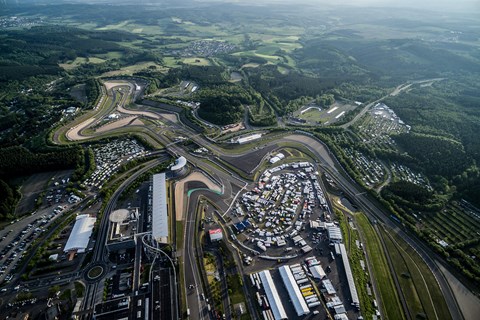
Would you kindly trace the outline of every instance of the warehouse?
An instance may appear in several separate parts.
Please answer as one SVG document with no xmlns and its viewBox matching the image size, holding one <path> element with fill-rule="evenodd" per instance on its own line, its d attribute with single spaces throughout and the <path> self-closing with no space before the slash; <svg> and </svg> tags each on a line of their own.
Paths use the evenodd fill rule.
<svg viewBox="0 0 480 320">
<path fill-rule="evenodd" d="M 265 270 L 258 273 L 259 275 L 270 305 L 275 320 L 287 319 L 287 315 L 285 311 L 281 300 L 279 296 L 275 285 L 271 276 L 270 271 Z"/>
<path fill-rule="evenodd" d="M 159 243 L 165 244 L 168 243 L 169 236 L 168 219 L 167 199 L 166 192 L 166 186 L 165 173 L 153 175 L 153 183 L 152 206 L 152 234 L 155 240 Z"/>
<path fill-rule="evenodd" d="M 298 316 L 307 315 L 310 311 L 305 301 L 293 275 L 292 272 L 288 266 L 283 266 L 279 268 L 282 279 L 287 290 L 290 298 L 294 306 L 296 312 Z"/>
<path fill-rule="evenodd" d="M 91 217 L 87 214 L 77 215 L 74 226 L 66 244 L 63 252 L 70 252 L 75 251 L 79 253 L 83 253 L 87 247 L 96 219 Z"/>
<path fill-rule="evenodd" d="M 354 281 L 353 276 L 348 258 L 347 252 L 344 244 L 340 244 L 340 249 L 343 262 L 345 270 L 350 291 L 352 300 L 352 305 L 359 307 L 359 299 L 355 285 Z"/>
</svg>

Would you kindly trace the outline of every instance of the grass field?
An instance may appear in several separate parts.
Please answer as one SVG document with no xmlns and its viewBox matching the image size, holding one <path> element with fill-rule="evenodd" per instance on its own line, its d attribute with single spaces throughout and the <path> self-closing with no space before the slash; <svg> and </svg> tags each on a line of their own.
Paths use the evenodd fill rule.
<svg viewBox="0 0 480 320">
<path fill-rule="evenodd" d="M 363 250 L 356 245 L 356 240 L 360 240 L 357 230 L 351 228 L 344 214 L 339 210 L 335 209 L 335 213 L 339 221 L 344 238 L 345 245 L 347 249 L 349 259 L 360 303 L 361 312 L 364 319 L 371 319 L 375 312 L 375 308 L 372 304 L 374 297 L 368 295 L 367 286 L 370 281 L 370 276 L 367 271 L 362 270 L 360 260 L 366 261 Z M 333 199 L 334 207 L 337 202 Z"/>
<path fill-rule="evenodd" d="M 399 276 L 400 283 L 404 292 L 412 317 L 415 317 L 422 313 L 426 315 L 428 319 L 441 319 L 450 320 L 451 316 L 440 288 L 433 274 L 418 254 L 402 239 L 395 233 L 382 230 L 386 244 L 389 249 L 389 252 L 394 263 L 395 270 Z"/>
<path fill-rule="evenodd" d="M 404 319 L 404 315 L 387 262 L 383 249 L 377 234 L 367 218 L 364 214 L 359 214 L 354 217 L 357 223 L 363 236 L 369 259 L 373 268 L 374 278 L 381 296 L 382 314 L 385 319 L 394 320 L 399 320 Z"/>
<path fill-rule="evenodd" d="M 106 60 L 96 57 L 92 57 L 86 58 L 82 57 L 78 57 L 74 60 L 66 63 L 59 64 L 59 66 L 68 71 L 73 69 L 81 65 L 86 63 L 97 64 L 105 62 Z"/>
<path fill-rule="evenodd" d="M 416 287 L 422 285 L 413 278 L 408 264 L 401 252 L 385 232 L 381 232 L 384 234 L 384 241 L 388 250 L 389 255 L 392 260 L 394 269 L 399 281 L 401 289 L 405 298 L 408 309 L 411 316 L 414 317 L 423 315 L 427 315 L 419 296 Z M 429 314 L 428 318 L 434 319 L 437 317 L 431 317 Z"/>
<path fill-rule="evenodd" d="M 157 71 L 158 70 L 163 71 L 161 70 L 166 70 L 165 67 L 158 64 L 152 61 L 147 61 L 143 62 L 140 62 L 133 65 L 127 66 L 117 70 L 104 73 L 100 76 L 105 77 L 107 77 L 119 75 L 127 75 L 125 74 L 132 75 L 136 72 L 147 69 L 151 67 L 155 67 Z"/>
<path fill-rule="evenodd" d="M 195 57 L 191 58 L 187 58 L 183 59 L 183 63 L 192 65 L 203 66 L 210 66 L 211 64 L 210 60 L 205 58 Z"/>
</svg>

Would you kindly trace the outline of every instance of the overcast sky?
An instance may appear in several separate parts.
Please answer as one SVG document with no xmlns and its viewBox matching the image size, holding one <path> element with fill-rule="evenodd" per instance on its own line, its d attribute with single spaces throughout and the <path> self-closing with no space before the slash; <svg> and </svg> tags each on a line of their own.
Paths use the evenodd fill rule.
<svg viewBox="0 0 480 320">
<path fill-rule="evenodd" d="M 248 3 L 256 4 L 265 3 L 282 3 L 297 4 L 306 3 L 315 4 L 342 5 L 366 7 L 401 7 L 418 8 L 445 11 L 443 10 L 463 11 L 467 11 L 471 13 L 478 12 L 480 22 L 480 0 L 332 0 L 254 0 L 195 0 L 193 1 L 206 2 L 214 1 L 221 2 Z"/>
</svg>

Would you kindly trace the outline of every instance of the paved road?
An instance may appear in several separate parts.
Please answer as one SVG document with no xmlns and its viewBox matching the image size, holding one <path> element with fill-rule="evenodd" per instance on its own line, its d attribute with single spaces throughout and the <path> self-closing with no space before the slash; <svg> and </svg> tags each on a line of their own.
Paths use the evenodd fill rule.
<svg viewBox="0 0 480 320">
<path fill-rule="evenodd" d="M 355 199 L 361 209 L 372 219 L 376 219 L 397 233 L 411 246 L 418 252 L 432 271 L 438 282 L 448 305 L 453 319 L 456 320 L 461 320 L 463 317 L 452 291 L 445 278 L 432 258 L 436 256 L 421 240 L 412 238 L 409 234 L 405 233 L 394 221 L 389 218 L 390 214 L 383 209 L 379 204 L 371 200 L 367 194 L 365 194 L 365 190 L 343 172 L 341 165 L 336 161 L 325 146 L 315 138 L 303 135 L 291 135 L 283 138 L 282 141 L 294 141 L 302 144 L 315 154 L 320 161 L 320 165 L 351 198 Z"/>
<path fill-rule="evenodd" d="M 372 102 L 367 104 L 360 112 L 360 113 L 355 116 L 351 121 L 340 126 L 339 127 L 346 129 L 348 128 L 361 118 L 371 107 L 383 100 L 391 96 L 395 96 L 406 90 L 412 86 L 414 84 L 418 84 L 430 82 L 443 80 L 445 78 L 434 78 L 432 79 L 419 80 L 413 81 L 409 81 L 398 86 L 392 91 L 386 95 Z"/>
<path fill-rule="evenodd" d="M 370 199 L 368 195 L 364 192 L 363 188 L 350 178 L 346 178 L 346 174 L 334 169 L 326 162 L 322 161 L 320 164 L 322 167 L 345 192 L 349 196 L 356 201 L 362 211 L 366 213 L 370 218 L 378 220 L 398 234 L 402 238 L 413 248 L 416 250 L 430 268 L 437 280 L 443 293 L 453 319 L 458 320 L 464 319 L 453 293 L 444 276 L 435 263 L 435 259 L 431 258 L 437 256 L 420 240 L 412 238 L 409 234 L 405 233 L 394 221 L 390 219 L 390 214 L 378 204 Z M 303 141 L 304 145 L 319 156 L 319 160 L 324 156 L 325 146 L 319 150 L 315 149 L 319 142 L 315 138 L 304 136 Z M 336 162 L 331 156 L 330 160 Z M 337 167 L 341 167 L 338 163 Z"/>
</svg>

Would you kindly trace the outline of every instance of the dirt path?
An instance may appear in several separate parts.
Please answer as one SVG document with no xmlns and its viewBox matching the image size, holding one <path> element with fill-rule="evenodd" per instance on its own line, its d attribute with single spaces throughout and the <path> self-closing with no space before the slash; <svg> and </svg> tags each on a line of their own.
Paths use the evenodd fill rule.
<svg viewBox="0 0 480 320">
<path fill-rule="evenodd" d="M 207 176 L 200 172 L 195 171 L 189 175 L 185 178 L 175 183 L 175 192 L 176 214 L 176 220 L 179 221 L 183 220 L 184 217 L 183 214 L 185 212 L 187 203 L 186 204 L 185 198 L 186 192 L 189 190 L 185 190 L 185 185 L 187 182 L 196 181 L 202 182 L 211 190 L 217 192 L 221 192 L 221 188 L 217 185 L 209 178 Z"/>
</svg>

